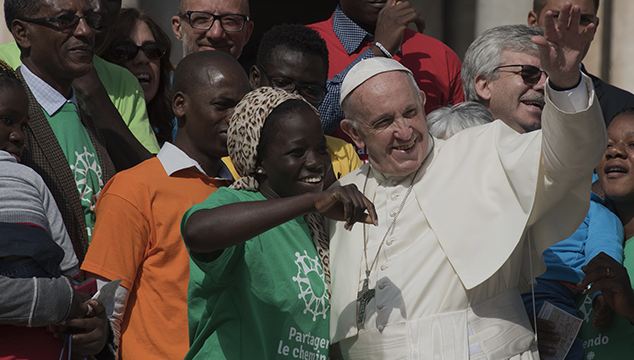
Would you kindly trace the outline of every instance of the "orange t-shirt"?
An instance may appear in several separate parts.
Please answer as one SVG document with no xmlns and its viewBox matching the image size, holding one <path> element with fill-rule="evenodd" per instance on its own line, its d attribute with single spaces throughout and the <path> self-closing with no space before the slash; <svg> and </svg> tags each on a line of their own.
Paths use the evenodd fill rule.
<svg viewBox="0 0 634 360">
<path fill-rule="evenodd" d="M 131 169 L 118 173 L 105 186 L 96 205 L 96 222 L 92 240 L 81 269 L 111 280 L 122 279 L 121 285 L 130 291 L 121 330 L 120 354 L 122 359 L 183 359 L 189 347 L 187 309 L 187 291 L 189 279 L 189 256 L 180 234 L 180 222 L 185 211 L 193 205 L 202 202 L 219 187 L 228 185 L 227 181 L 210 178 L 191 170 L 180 170 L 168 176 L 158 158 L 152 158 Z"/>
</svg>

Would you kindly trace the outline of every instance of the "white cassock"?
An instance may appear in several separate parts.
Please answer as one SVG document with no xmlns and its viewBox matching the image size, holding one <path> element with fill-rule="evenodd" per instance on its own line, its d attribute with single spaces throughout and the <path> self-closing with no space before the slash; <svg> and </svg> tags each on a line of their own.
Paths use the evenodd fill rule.
<svg viewBox="0 0 634 360">
<path fill-rule="evenodd" d="M 465 130 L 446 141 L 436 139 L 432 154 L 417 174 L 414 187 L 397 219 L 394 230 L 387 236 L 371 273 L 369 287 L 376 289 L 376 295 L 368 304 L 364 325 L 357 327 L 357 297 L 365 277 L 366 264 L 363 254 L 363 226 L 357 223 L 351 231 L 345 231 L 342 222 L 330 221 L 332 288 L 331 315 L 331 341 L 340 345 L 345 359 L 539 359 L 533 333 L 520 296 L 520 291 L 528 290 L 529 281 L 545 270 L 541 254 L 548 247 L 572 234 L 588 212 L 592 169 L 599 163 L 606 147 L 606 132 L 600 108 L 590 80 L 586 76 L 574 91 L 556 93 L 547 87 L 541 130 L 521 135 L 500 121 Z M 362 191 L 367 176 L 365 195 L 376 205 L 380 226 L 365 226 L 369 236 L 367 249 L 368 267 L 372 263 L 382 240 L 411 182 L 411 178 L 386 177 L 372 169 L 368 163 L 340 180 L 341 185 L 353 183 Z"/>
</svg>

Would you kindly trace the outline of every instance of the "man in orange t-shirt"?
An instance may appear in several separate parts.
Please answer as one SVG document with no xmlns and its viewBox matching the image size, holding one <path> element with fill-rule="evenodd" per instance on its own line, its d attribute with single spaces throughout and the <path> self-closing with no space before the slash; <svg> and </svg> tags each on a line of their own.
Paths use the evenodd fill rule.
<svg viewBox="0 0 634 360">
<path fill-rule="evenodd" d="M 232 179 L 231 174 L 220 159 L 227 155 L 226 140 L 227 123 L 235 106 L 250 89 L 246 73 L 236 60 L 223 52 L 199 52 L 188 56 L 181 61 L 174 74 L 172 104 L 179 127 L 174 143 L 166 143 L 156 157 L 118 174 L 104 187 L 96 207 L 96 223 L 91 245 L 81 268 L 102 281 L 121 279 L 111 320 L 116 334 L 120 339 L 120 355 L 122 359 L 183 359 L 189 347 L 187 309 L 187 290 L 189 279 L 189 256 L 180 235 L 180 222 L 183 214 L 189 207 L 204 200 L 219 187 L 228 185 Z"/>
</svg>

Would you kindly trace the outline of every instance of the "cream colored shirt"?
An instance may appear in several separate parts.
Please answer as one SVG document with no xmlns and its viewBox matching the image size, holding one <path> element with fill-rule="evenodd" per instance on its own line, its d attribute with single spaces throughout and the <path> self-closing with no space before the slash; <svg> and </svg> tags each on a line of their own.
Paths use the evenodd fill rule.
<svg viewBox="0 0 634 360">
<path fill-rule="evenodd" d="M 366 266 L 363 254 L 363 227 L 358 223 L 351 232 L 344 230 L 342 223 L 330 222 L 332 285 L 331 337 L 334 344 L 338 341 L 345 359 L 423 359 L 432 358 L 457 359 L 538 358 L 531 329 L 517 289 L 544 270 L 541 251 L 572 233 L 585 216 L 589 202 L 590 175 L 593 167 L 599 162 L 606 145 L 606 137 L 601 114 L 589 80 L 585 78 L 578 90 L 560 95 L 556 102 L 563 111 L 551 104 L 552 90 L 547 90 L 548 104 L 544 110 L 542 131 L 519 135 L 500 121 L 467 130 L 446 141 L 436 139 L 433 152 L 414 180 L 415 184 L 392 231 L 387 237 L 372 268 L 369 285 L 376 290 L 376 297 L 368 303 L 364 325 L 356 327 L 357 296 L 362 287 Z M 367 164 L 341 180 L 342 184 L 355 183 L 376 206 L 380 226 L 368 226 L 367 267 L 372 266 L 380 244 L 413 178 L 387 177 L 373 170 Z M 527 233 L 531 234 L 532 242 L 525 241 Z"/>
</svg>

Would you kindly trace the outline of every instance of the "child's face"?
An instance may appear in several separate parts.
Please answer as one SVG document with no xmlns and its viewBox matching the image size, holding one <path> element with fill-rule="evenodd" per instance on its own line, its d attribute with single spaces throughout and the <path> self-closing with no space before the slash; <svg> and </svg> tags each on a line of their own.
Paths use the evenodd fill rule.
<svg viewBox="0 0 634 360">
<path fill-rule="evenodd" d="M 20 85 L 11 85 L 0 88 L 0 149 L 8 152 L 16 158 L 19 163 L 25 143 L 24 127 L 28 124 L 28 101 L 25 93 L 23 89 Z"/>
<path fill-rule="evenodd" d="M 608 134 L 608 147 L 600 163 L 597 168 L 597 173 L 600 182 L 605 192 L 606 197 L 616 202 L 630 201 L 634 201 L 634 115 L 624 114 L 618 116 L 612 120 L 607 130 Z"/>
</svg>

